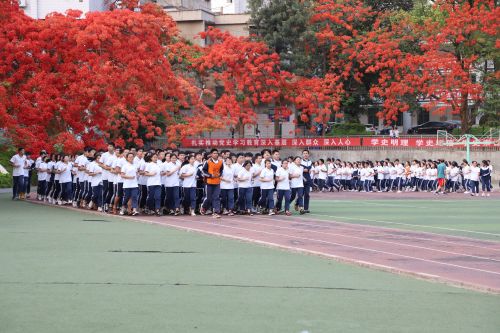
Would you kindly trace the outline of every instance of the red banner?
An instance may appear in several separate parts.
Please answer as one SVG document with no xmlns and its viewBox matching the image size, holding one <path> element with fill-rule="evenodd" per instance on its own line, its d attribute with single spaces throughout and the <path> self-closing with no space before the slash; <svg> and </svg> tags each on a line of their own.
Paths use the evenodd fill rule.
<svg viewBox="0 0 500 333">
<path fill-rule="evenodd" d="M 433 148 L 437 146 L 437 138 L 398 138 L 376 137 L 371 137 L 373 138 L 364 137 L 362 146 L 371 147 L 405 147 L 428 148 Z"/>
<path fill-rule="evenodd" d="M 361 138 L 357 137 L 333 137 L 331 138 L 293 138 L 273 139 L 269 138 L 253 139 L 219 139 L 215 138 L 209 139 L 186 139 L 182 140 L 182 147 L 191 148 L 200 147 L 198 148 L 221 147 L 353 147 L 361 146 Z"/>
<path fill-rule="evenodd" d="M 381 136 L 374 136 L 370 137 L 342 137 L 320 138 L 290 138 L 276 139 L 272 138 L 250 139 L 229 139 L 219 138 L 207 139 L 203 138 L 195 139 L 184 139 L 182 142 L 182 147 L 189 148 L 210 148 L 214 147 L 221 148 L 252 147 L 271 147 L 275 148 L 294 147 L 307 147 L 312 148 L 317 147 L 326 148 L 330 147 L 334 148 L 343 147 L 365 147 L 398 148 L 408 148 L 406 147 L 421 149 L 444 148 L 451 146 L 444 145 L 442 141 L 438 144 L 436 137 L 412 137 L 392 138 Z M 492 145 L 473 146 L 473 148 L 478 147 L 498 147 L 498 145 L 490 144 Z M 458 145 L 462 148 L 466 144 Z"/>
</svg>

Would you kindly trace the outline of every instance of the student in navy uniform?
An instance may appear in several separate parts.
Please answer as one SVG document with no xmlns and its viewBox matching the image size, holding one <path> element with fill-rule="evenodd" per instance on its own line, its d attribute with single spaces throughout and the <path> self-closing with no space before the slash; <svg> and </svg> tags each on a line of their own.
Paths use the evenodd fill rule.
<svg viewBox="0 0 500 333">
<path fill-rule="evenodd" d="M 309 208 L 310 198 L 310 194 L 312 183 L 311 171 L 313 167 L 313 163 L 310 159 L 310 153 L 308 149 L 304 149 L 302 153 L 302 159 L 301 164 L 303 168 L 304 188 L 303 187 L 304 199 L 303 197 L 304 204 L 303 208 L 305 213 L 310 213 Z"/>
</svg>

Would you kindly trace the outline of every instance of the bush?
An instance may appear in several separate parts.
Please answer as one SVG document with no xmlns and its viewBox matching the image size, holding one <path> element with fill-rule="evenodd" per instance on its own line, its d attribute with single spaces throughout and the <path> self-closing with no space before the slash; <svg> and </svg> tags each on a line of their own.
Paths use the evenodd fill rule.
<svg viewBox="0 0 500 333">
<path fill-rule="evenodd" d="M 12 176 L 9 174 L 0 174 L 0 188 L 11 188 L 12 186 Z"/>
<path fill-rule="evenodd" d="M 8 150 L 4 150 L 0 151 L 0 164 L 10 173 L 5 175 L 1 174 L 0 175 L 0 188 L 7 188 L 12 187 L 12 167 L 9 162 L 11 157 L 16 153 L 13 149 L 6 149 Z"/>
<path fill-rule="evenodd" d="M 333 129 L 326 135 L 329 136 L 338 136 L 359 135 L 370 135 L 374 133 L 370 132 L 367 132 L 365 126 L 365 125 L 357 123 L 344 123 L 340 124 L 334 124 Z"/>
</svg>

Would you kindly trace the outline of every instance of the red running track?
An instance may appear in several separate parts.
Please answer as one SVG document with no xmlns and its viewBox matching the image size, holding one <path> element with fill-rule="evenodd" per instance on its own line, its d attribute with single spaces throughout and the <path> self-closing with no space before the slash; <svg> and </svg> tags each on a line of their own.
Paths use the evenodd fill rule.
<svg viewBox="0 0 500 333">
<path fill-rule="evenodd" d="M 251 217 L 245 216 L 225 217 L 216 220 L 210 217 L 200 216 L 158 217 L 152 216 L 122 217 L 136 222 L 151 223 L 261 244 L 328 257 L 339 261 L 445 283 L 472 289 L 494 293 L 500 293 L 500 242 L 490 241 L 422 232 L 415 232 L 381 227 L 320 220 L 307 217 L 265 216 L 255 216 Z"/>
</svg>

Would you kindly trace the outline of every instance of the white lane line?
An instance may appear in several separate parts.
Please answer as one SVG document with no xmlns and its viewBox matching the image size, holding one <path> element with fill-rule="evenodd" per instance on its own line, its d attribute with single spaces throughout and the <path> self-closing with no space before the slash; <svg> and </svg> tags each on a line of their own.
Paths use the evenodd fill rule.
<svg viewBox="0 0 500 333">
<path fill-rule="evenodd" d="M 183 221 L 187 221 L 214 226 L 215 225 L 227 228 L 238 230 L 254 232 L 266 234 L 275 236 L 288 237 L 326 244 L 355 249 L 363 251 L 383 254 L 426 262 L 430 263 L 458 268 L 474 271 L 490 274 L 496 275 L 500 276 L 500 272 L 491 271 L 482 269 L 447 263 L 437 261 L 428 259 L 405 255 L 384 251 L 356 246 L 349 245 L 328 241 L 294 235 L 284 234 L 273 232 L 264 231 L 227 225 L 222 223 L 220 220 L 212 223 L 190 220 L 192 219 L 183 219 Z"/>
<path fill-rule="evenodd" d="M 266 226 L 271 227 L 276 227 L 284 229 L 295 230 L 305 232 L 310 232 L 324 235 L 337 236 L 361 240 L 381 243 L 401 246 L 434 251 L 449 254 L 468 257 L 484 260 L 487 260 L 496 262 L 500 262 L 500 260 L 492 258 L 468 254 L 449 251 L 433 248 L 391 241 L 375 239 L 372 239 L 364 237 L 353 236 L 344 234 L 318 231 L 300 228 L 296 228 L 292 226 L 284 226 L 276 223 L 272 224 L 263 224 L 246 221 L 245 220 L 244 224 L 250 224 Z M 268 221 L 273 221 L 269 218 L 257 217 L 254 216 L 253 218 Z M 318 226 L 316 225 L 302 223 L 303 225 L 308 226 Z M 280 220 L 284 222 L 286 221 Z"/>
<path fill-rule="evenodd" d="M 481 241 L 481 240 L 464 237 L 447 235 L 445 234 L 439 234 L 428 232 L 420 232 L 403 229 L 399 229 L 377 226 L 344 222 L 326 220 L 322 219 L 312 219 L 307 217 L 299 218 L 292 217 L 294 223 L 305 223 L 304 220 L 308 222 L 319 223 L 317 224 L 309 224 L 312 226 L 322 226 L 331 227 L 324 224 L 329 224 L 336 227 L 335 229 L 361 232 L 365 232 L 377 235 L 384 235 L 406 239 L 411 239 L 429 241 L 439 243 L 447 244 L 464 246 L 500 252 L 500 248 L 497 249 L 485 246 L 474 245 L 441 240 L 396 234 L 399 232 L 406 232 L 440 236 L 441 237 L 446 237 L 463 239 L 468 240 Z M 350 226 L 352 228 L 343 228 L 338 226 L 338 224 Z M 391 232 L 386 233 L 382 233 L 380 230 L 386 230 Z M 370 229 L 380 229 L 379 231 L 375 231 L 365 230 Z M 500 246 L 500 243 L 496 244 L 492 242 L 492 245 L 496 245 Z M 277 220 L 288 222 L 284 219 L 279 219 Z"/>
<path fill-rule="evenodd" d="M 362 221 L 379 223 L 399 225 L 426 228 L 436 229 L 440 230 L 455 231 L 474 234 L 479 234 L 500 237 L 500 234 L 476 231 L 467 230 L 451 228 L 439 227 L 435 226 L 421 225 L 405 223 L 388 221 L 376 220 L 372 219 L 358 218 L 329 215 L 311 213 L 310 215 L 316 216 L 320 216 L 339 219 L 344 219 Z M 459 235 L 455 237 L 460 237 Z"/>
</svg>

